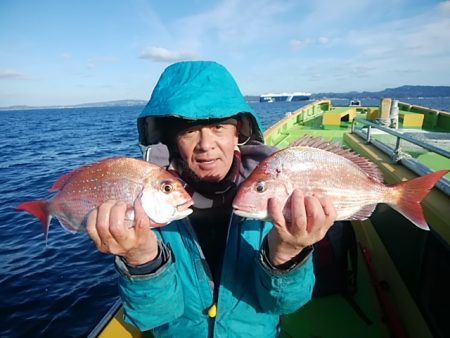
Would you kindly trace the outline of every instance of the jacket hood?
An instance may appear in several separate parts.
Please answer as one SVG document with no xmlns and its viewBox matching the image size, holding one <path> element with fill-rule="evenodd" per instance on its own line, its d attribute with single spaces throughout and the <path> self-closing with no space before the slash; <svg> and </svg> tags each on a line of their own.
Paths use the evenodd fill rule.
<svg viewBox="0 0 450 338">
<path fill-rule="evenodd" d="M 240 121 L 240 141 L 252 139 L 263 142 L 263 129 L 258 117 L 246 101 L 232 76 L 223 66 L 215 62 L 207 61 L 190 61 L 171 64 L 162 74 L 152 93 L 151 98 L 139 116 L 137 120 L 140 144 L 146 146 L 160 142 L 166 130 L 170 130 L 171 126 L 168 117 L 176 117 L 190 121 L 201 120 L 219 119 L 235 117 Z"/>
</svg>

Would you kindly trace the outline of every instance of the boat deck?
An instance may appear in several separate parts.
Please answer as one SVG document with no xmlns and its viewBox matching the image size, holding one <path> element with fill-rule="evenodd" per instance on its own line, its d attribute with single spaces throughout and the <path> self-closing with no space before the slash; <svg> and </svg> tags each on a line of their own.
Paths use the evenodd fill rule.
<svg viewBox="0 0 450 338">
<path fill-rule="evenodd" d="M 318 337 L 328 338 L 341 337 L 404 337 L 421 338 L 450 336 L 450 329 L 446 315 L 450 310 L 450 294 L 447 289 L 450 282 L 450 221 L 447 216 L 450 203 L 449 193 L 434 188 L 422 204 L 427 221 L 433 230 L 429 232 L 420 230 L 391 208 L 383 205 L 379 206 L 369 220 L 352 222 L 360 249 L 358 256 L 358 292 L 349 300 L 341 295 L 335 295 L 314 299 L 296 312 L 282 318 L 282 337 Z M 383 172 L 387 184 L 394 184 L 417 176 L 399 160 L 400 155 L 407 156 L 432 169 L 450 169 L 450 159 L 444 155 L 450 150 L 450 113 L 399 102 L 398 132 L 442 149 L 441 154 L 434 153 L 382 130 L 371 130 L 371 125 L 363 122 L 369 120 L 386 119 L 387 101 L 382 101 L 379 107 L 333 107 L 330 100 L 320 100 L 291 113 L 266 131 L 265 136 L 267 144 L 283 149 L 304 135 L 317 136 L 344 144 L 377 164 Z M 119 302 L 118 307 L 105 319 L 106 325 L 100 325 L 90 337 L 152 337 L 149 332 L 142 333 L 123 322 Z M 384 144 L 389 149 L 393 149 L 394 156 L 376 146 L 376 141 Z"/>
<path fill-rule="evenodd" d="M 316 337 L 393 337 L 392 333 L 374 287 L 383 287 L 384 301 L 390 303 L 392 325 L 405 331 L 408 337 L 424 338 L 433 336 L 410 289 L 409 283 L 415 285 L 421 280 L 422 262 L 424 252 L 430 249 L 426 244 L 429 233 L 416 228 L 397 213 L 386 206 L 380 206 L 369 220 L 352 222 L 361 251 L 358 256 L 358 291 L 353 299 L 353 305 L 341 295 L 334 295 L 321 298 L 315 298 L 296 312 L 283 318 L 283 337 L 289 338 Z M 346 134 L 342 140 L 354 150 L 375 162 L 383 172 L 387 183 L 393 183 L 410 179 L 415 176 L 411 171 L 399 164 L 392 164 L 390 157 L 354 134 Z M 442 240 L 450 244 L 450 223 L 446 216 L 450 201 L 450 197 L 435 188 L 423 203 L 424 211 L 430 224 Z M 362 254 L 362 248 L 370 253 L 372 262 L 378 274 L 379 283 L 374 283 L 371 279 L 368 267 Z M 406 283 L 402 270 L 409 278 Z"/>
<path fill-rule="evenodd" d="M 319 298 L 315 298 L 293 314 L 287 315 L 282 318 L 282 337 L 288 338 L 293 337 L 299 338 L 322 337 L 356 337 L 377 338 L 390 337 L 389 331 L 383 320 L 383 313 L 379 306 L 376 294 L 374 293 L 369 274 L 364 262 L 361 252 L 358 252 L 358 289 L 356 294 L 349 298 L 339 294 Z"/>
<path fill-rule="evenodd" d="M 427 220 L 433 229 L 431 234 L 417 229 L 397 213 L 387 206 L 380 206 L 369 220 L 353 223 L 358 242 L 365 251 L 371 253 L 372 261 L 379 275 L 379 283 L 374 283 L 370 280 L 368 267 L 363 264 L 364 260 L 359 252 L 358 292 L 355 296 L 353 305 L 340 295 L 316 298 L 294 314 L 283 317 L 283 337 L 389 337 L 393 336 L 426 337 L 436 336 L 435 332 L 446 332 L 448 326 L 444 320 L 427 322 L 423 313 L 442 310 L 442 295 L 442 288 L 435 292 L 428 279 L 434 279 L 421 274 L 425 270 L 434 275 L 441 273 L 444 277 L 450 272 L 448 266 L 448 249 L 450 241 L 450 222 L 448 218 L 449 196 L 441 191 L 434 189 L 422 204 Z M 306 107 L 295 112 L 266 132 L 267 142 L 280 148 L 286 147 L 302 135 L 317 136 L 342 143 L 376 163 L 383 172 L 386 182 L 392 184 L 416 177 L 414 173 L 393 158 L 359 136 L 351 133 L 353 120 L 373 118 L 379 107 L 331 107 L 331 103 L 326 100 L 314 103 L 314 107 Z M 413 106 L 400 105 L 398 131 L 419 141 L 441 148 L 443 152 L 450 151 L 450 114 L 429 109 L 419 109 Z M 370 138 L 385 144 L 405 156 L 410 157 L 433 170 L 450 169 L 450 158 L 409 143 L 383 131 L 372 130 Z M 436 250 L 441 256 L 434 261 L 427 258 Z M 362 135 L 367 134 L 367 125 L 361 125 L 359 130 Z M 424 293 L 434 300 L 420 298 Z M 379 293 L 384 295 L 380 304 Z M 448 282 L 450 278 L 443 277 Z"/>
</svg>

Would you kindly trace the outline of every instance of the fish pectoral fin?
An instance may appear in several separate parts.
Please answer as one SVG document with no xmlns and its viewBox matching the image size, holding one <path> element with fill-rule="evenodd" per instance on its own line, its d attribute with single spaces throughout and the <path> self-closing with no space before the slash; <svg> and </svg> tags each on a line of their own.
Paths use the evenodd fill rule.
<svg viewBox="0 0 450 338">
<path fill-rule="evenodd" d="M 63 228 L 71 233 L 75 233 L 80 231 L 80 228 L 76 226 L 68 219 L 63 216 L 59 215 L 56 217 L 58 221 Z"/>
<path fill-rule="evenodd" d="M 91 211 L 96 208 L 96 204 L 90 200 L 79 198 L 73 198 L 68 201 L 60 202 L 58 212 L 54 214 L 54 217 L 57 218 L 61 226 L 65 229 L 72 233 L 83 231 L 85 230 L 87 223 L 87 219 Z"/>
<path fill-rule="evenodd" d="M 376 207 L 376 204 L 373 204 L 365 206 L 363 208 L 353 214 L 353 215 L 346 219 L 349 220 L 364 220 L 370 217 L 371 215 L 374 211 Z"/>
</svg>

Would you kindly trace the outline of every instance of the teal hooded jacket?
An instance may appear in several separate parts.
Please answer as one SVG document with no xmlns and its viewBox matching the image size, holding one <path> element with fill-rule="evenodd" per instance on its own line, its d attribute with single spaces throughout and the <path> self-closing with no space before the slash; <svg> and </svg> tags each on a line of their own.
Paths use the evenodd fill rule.
<svg viewBox="0 0 450 338">
<path fill-rule="evenodd" d="M 125 320 L 143 331 L 152 330 L 156 337 L 276 337 L 280 331 L 280 315 L 294 312 L 310 300 L 314 283 L 314 278 L 311 255 L 307 253 L 296 263 L 285 269 L 277 269 L 268 262 L 265 250 L 265 239 L 273 226 L 270 222 L 245 219 L 233 214 L 230 219 L 219 285 L 215 285 L 197 238 L 189 219 L 175 221 L 162 228 L 154 229 L 161 243 L 164 261 L 155 271 L 145 274 L 133 274 L 121 259 L 116 259 L 116 265 L 120 273 L 119 286 L 124 308 Z M 255 144 L 262 140 L 262 129 L 259 119 L 245 100 L 231 75 L 224 67 L 214 62 L 178 62 L 165 70 L 154 90 L 150 100 L 137 120 L 141 144 L 149 149 L 157 147 L 168 127 L 164 123 L 164 117 L 174 116 L 192 120 L 225 118 L 238 115 L 243 124 L 241 130 L 242 138 Z M 266 147 L 260 143 L 256 147 Z M 149 160 L 153 157 L 150 151 Z"/>
</svg>

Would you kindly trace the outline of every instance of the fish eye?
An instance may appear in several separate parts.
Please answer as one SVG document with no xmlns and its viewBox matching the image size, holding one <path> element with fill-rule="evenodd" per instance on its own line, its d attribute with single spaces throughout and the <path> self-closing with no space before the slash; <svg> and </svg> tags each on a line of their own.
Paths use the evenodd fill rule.
<svg viewBox="0 0 450 338">
<path fill-rule="evenodd" d="M 172 182 L 168 181 L 163 181 L 161 184 L 161 191 L 168 194 L 174 190 L 174 186 L 173 186 Z"/>
<path fill-rule="evenodd" d="M 255 190 L 259 193 L 261 193 L 265 191 L 266 191 L 266 183 L 264 181 L 260 181 L 256 183 Z"/>
</svg>

